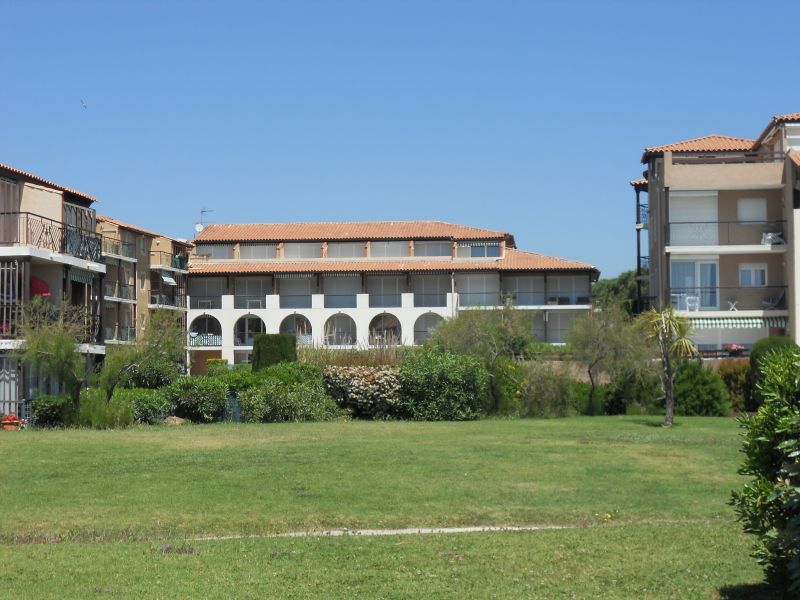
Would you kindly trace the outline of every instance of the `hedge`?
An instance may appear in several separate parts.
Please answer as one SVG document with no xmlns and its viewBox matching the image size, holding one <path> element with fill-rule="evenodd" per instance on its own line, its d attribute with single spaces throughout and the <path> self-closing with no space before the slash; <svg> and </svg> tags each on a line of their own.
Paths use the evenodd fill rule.
<svg viewBox="0 0 800 600">
<path fill-rule="evenodd" d="M 296 337 L 291 334 L 257 334 L 254 338 L 253 346 L 252 365 L 252 371 L 259 371 L 269 366 L 282 362 L 293 362 L 297 360 Z"/>
</svg>

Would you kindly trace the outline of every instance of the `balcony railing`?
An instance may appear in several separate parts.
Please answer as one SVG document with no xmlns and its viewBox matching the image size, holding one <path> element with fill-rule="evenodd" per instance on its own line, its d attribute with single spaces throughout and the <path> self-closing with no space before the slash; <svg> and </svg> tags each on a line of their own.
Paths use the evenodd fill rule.
<svg viewBox="0 0 800 600">
<path fill-rule="evenodd" d="M 705 311 L 729 311 L 733 312 L 745 310 L 785 310 L 787 306 L 786 301 L 786 286 L 767 286 L 765 287 L 685 287 L 668 289 L 669 302 L 676 310 L 692 312 Z"/>
<path fill-rule="evenodd" d="M 312 298 L 311 294 L 291 295 L 287 295 L 281 294 L 279 297 L 279 308 L 311 308 L 312 304 Z"/>
<path fill-rule="evenodd" d="M 121 327 L 105 327 L 105 341 L 109 341 L 128 342 L 135 341 L 136 335 L 136 327 L 119 326 Z"/>
<path fill-rule="evenodd" d="M 638 207 L 637 223 L 642 225 L 647 226 L 649 219 L 649 213 L 648 204 L 639 204 Z"/>
<path fill-rule="evenodd" d="M 135 286 L 112 281 L 106 281 L 104 285 L 104 297 L 128 300 L 135 300 L 136 290 Z"/>
<path fill-rule="evenodd" d="M 190 296 L 190 308 L 195 309 L 222 309 L 222 298 L 219 294 L 215 296 Z"/>
<path fill-rule="evenodd" d="M 188 257 L 181 255 L 175 255 L 167 252 L 159 251 L 150 251 L 150 262 L 151 268 L 164 268 L 180 270 L 184 271 L 188 270 Z"/>
<path fill-rule="evenodd" d="M 186 308 L 186 298 L 183 296 L 177 296 L 173 297 L 162 293 L 151 293 L 150 298 L 150 306 L 157 306 L 173 308 Z"/>
<path fill-rule="evenodd" d="M 644 272 L 649 270 L 649 256 L 640 256 L 638 259 L 638 266 L 640 270 Z"/>
<path fill-rule="evenodd" d="M 135 244 L 129 242 L 125 242 L 119 239 L 107 237 L 102 237 L 102 252 L 105 254 L 110 254 L 118 256 L 122 256 L 133 259 L 136 259 L 136 251 Z"/>
<path fill-rule="evenodd" d="M 95 232 L 76 227 L 36 214 L 25 212 L 5 212 L 0 214 L 0 245 L 13 245 L 32 246 L 92 261 L 99 262 L 101 258 L 101 236 Z"/>
<path fill-rule="evenodd" d="M 401 293 L 396 293 L 394 294 L 369 294 L 369 306 L 372 308 L 380 308 L 401 307 Z"/>
<path fill-rule="evenodd" d="M 667 225 L 666 236 L 667 244 L 675 246 L 732 245 L 782 245 L 786 243 L 785 228 L 785 221 L 739 221 L 719 222 L 709 221 L 707 222 L 672 222 Z"/>
<path fill-rule="evenodd" d="M 266 295 L 234 295 L 234 309 L 266 309 Z"/>
<path fill-rule="evenodd" d="M 357 294 L 324 294 L 324 308 L 356 308 L 357 304 Z"/>
<path fill-rule="evenodd" d="M 222 338 L 221 334 L 191 332 L 189 335 L 189 347 L 207 346 L 216 347 L 222 346 Z"/>
<path fill-rule="evenodd" d="M 694 155 L 673 155 L 672 163 L 679 165 L 704 164 L 730 164 L 753 163 L 766 163 L 783 162 L 785 159 L 785 154 L 778 152 L 773 153 L 746 153 L 739 155 L 716 154 Z"/>
</svg>

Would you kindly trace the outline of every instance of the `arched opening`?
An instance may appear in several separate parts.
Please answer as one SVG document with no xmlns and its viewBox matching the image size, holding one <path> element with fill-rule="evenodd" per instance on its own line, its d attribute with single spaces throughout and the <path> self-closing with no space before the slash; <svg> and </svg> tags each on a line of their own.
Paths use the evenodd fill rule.
<svg viewBox="0 0 800 600">
<path fill-rule="evenodd" d="M 330 346 L 351 346 L 356 344 L 357 336 L 356 325 L 352 318 L 345 314 L 339 313 L 329 318 L 325 323 L 324 336 L 324 344 Z"/>
<path fill-rule="evenodd" d="M 209 315 L 203 314 L 193 320 L 189 329 L 189 346 L 222 346 L 222 329 L 219 321 L 214 317 Z"/>
<path fill-rule="evenodd" d="M 294 314 L 287 317 L 281 322 L 279 330 L 280 334 L 291 334 L 296 336 L 298 345 L 311 345 L 312 341 L 312 329 L 310 321 L 306 317 L 301 314 Z"/>
<path fill-rule="evenodd" d="M 259 317 L 249 314 L 242 317 L 236 322 L 234 330 L 234 345 L 239 346 L 252 346 L 254 336 L 258 334 L 266 331 L 264 322 Z"/>
<path fill-rule="evenodd" d="M 433 313 L 427 313 L 420 316 L 415 323 L 414 330 L 414 344 L 421 345 L 430 337 L 433 330 L 437 326 L 444 320 L 440 315 Z"/>
<path fill-rule="evenodd" d="M 373 318 L 369 326 L 369 344 L 375 346 L 388 346 L 397 345 L 402 343 L 401 328 L 400 322 L 396 316 L 388 313 L 383 313 Z"/>
</svg>

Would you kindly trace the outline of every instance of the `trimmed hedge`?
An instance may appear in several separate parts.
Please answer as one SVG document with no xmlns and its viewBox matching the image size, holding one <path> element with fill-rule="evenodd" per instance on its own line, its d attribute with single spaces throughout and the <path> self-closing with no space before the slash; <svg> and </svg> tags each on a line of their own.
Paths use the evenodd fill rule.
<svg viewBox="0 0 800 600">
<path fill-rule="evenodd" d="M 73 411 L 73 407 L 71 398 L 65 395 L 47 395 L 40 396 L 32 400 L 32 424 L 36 426 L 47 427 L 62 427 L 70 422 Z"/>
<path fill-rule="evenodd" d="M 350 409 L 356 416 L 365 418 L 386 417 L 399 417 L 402 413 L 402 408 L 397 368 L 389 367 L 340 367 L 332 366 L 324 369 L 323 376 L 328 391 L 341 407 Z"/>
<path fill-rule="evenodd" d="M 163 390 L 167 402 L 174 406 L 175 415 L 196 422 L 210 422 L 221 417 L 229 389 L 227 384 L 219 378 L 203 376 L 180 377 Z"/>
<path fill-rule="evenodd" d="M 133 406 L 134 412 L 134 419 L 140 423 L 156 423 L 160 422 L 174 411 L 175 406 L 166 396 L 162 390 L 155 390 L 144 388 L 131 388 L 129 389 L 117 387 L 114 391 L 112 398 L 114 400 L 128 401 Z"/>
<path fill-rule="evenodd" d="M 334 400 L 326 394 L 325 387 L 320 378 L 289 384 L 275 377 L 268 377 L 258 386 L 247 389 L 239 394 L 242 420 L 246 422 L 286 422 L 327 421 L 339 418 L 345 415 L 337 406 Z"/>
<path fill-rule="evenodd" d="M 294 362 L 297 360 L 296 337 L 290 334 L 257 334 L 254 338 L 253 346 L 252 367 L 252 371 L 259 371 L 269 366 L 282 362 Z"/>
<path fill-rule="evenodd" d="M 401 389 L 401 405 L 404 415 L 415 420 L 469 420 L 478 418 L 481 406 L 485 401 L 488 390 L 488 373 L 478 361 L 471 357 L 425 347 L 421 347 L 409 352 L 399 370 L 398 379 Z"/>
<path fill-rule="evenodd" d="M 726 416 L 730 414 L 729 393 L 721 378 L 716 372 L 703 368 L 702 364 L 692 360 L 681 363 L 678 368 L 674 379 L 675 409 L 675 415 L 694 416 Z"/>
</svg>

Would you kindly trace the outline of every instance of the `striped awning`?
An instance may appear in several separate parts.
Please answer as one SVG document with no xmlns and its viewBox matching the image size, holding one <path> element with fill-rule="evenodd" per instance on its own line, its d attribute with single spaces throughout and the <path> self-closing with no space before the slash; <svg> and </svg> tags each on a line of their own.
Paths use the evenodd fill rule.
<svg viewBox="0 0 800 600">
<path fill-rule="evenodd" d="M 727 329 L 764 328 L 787 328 L 787 317 L 720 317 L 698 318 L 693 317 L 689 319 L 692 329 L 718 329 L 722 328 Z"/>
<path fill-rule="evenodd" d="M 93 274 L 89 272 L 82 271 L 76 270 L 70 270 L 70 280 L 74 282 L 81 283 L 87 285 L 92 285 L 93 278 Z"/>
</svg>

